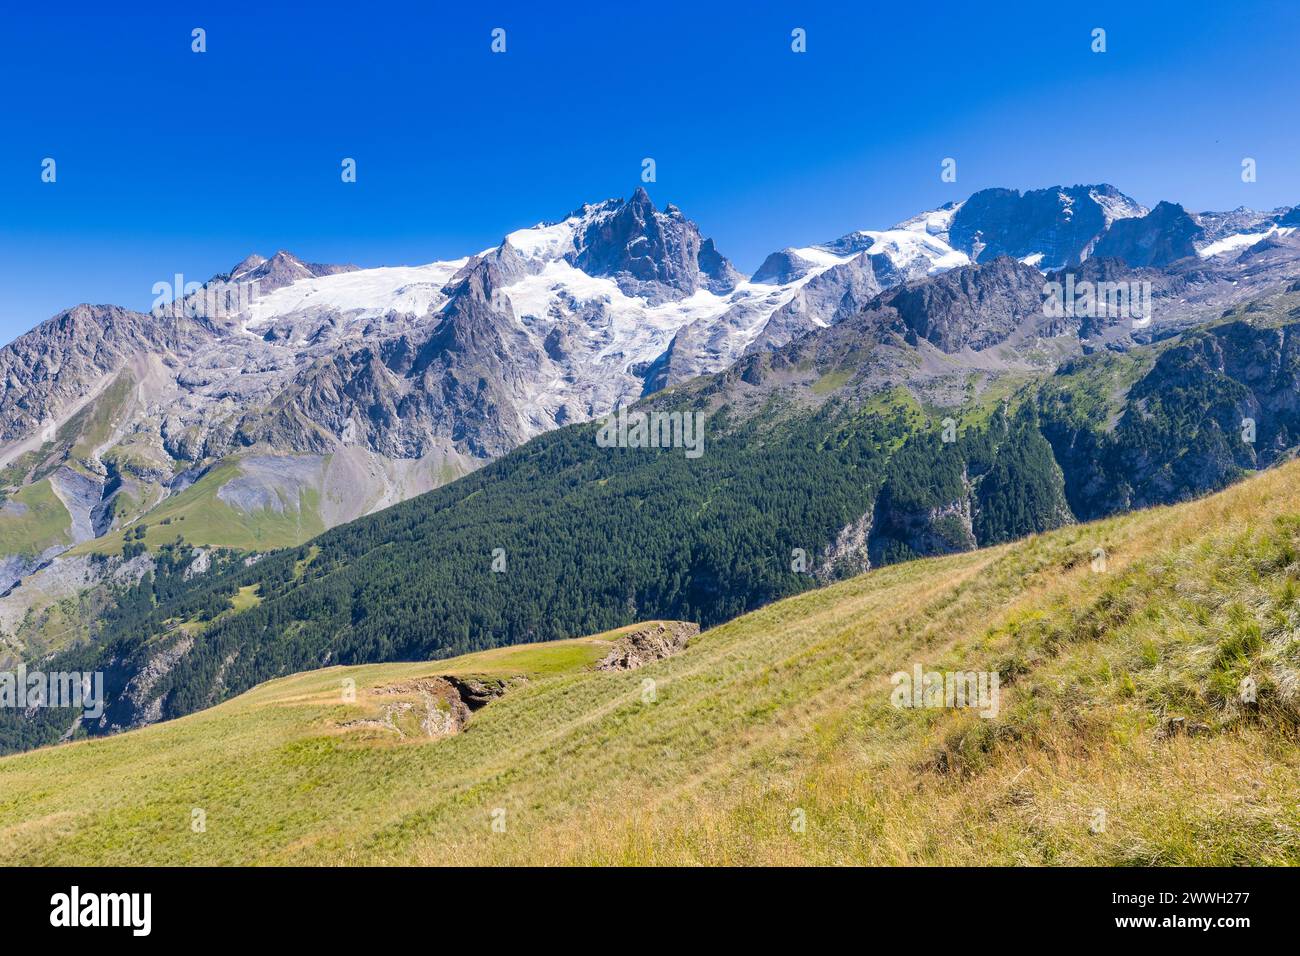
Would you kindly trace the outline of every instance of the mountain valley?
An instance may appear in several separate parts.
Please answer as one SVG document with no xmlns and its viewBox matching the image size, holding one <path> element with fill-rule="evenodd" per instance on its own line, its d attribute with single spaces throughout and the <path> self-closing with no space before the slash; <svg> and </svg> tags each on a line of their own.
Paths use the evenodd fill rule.
<svg viewBox="0 0 1300 956">
<path fill-rule="evenodd" d="M 93 727 L 56 710 L 0 731 L 0 745 L 12 750 L 73 735 L 111 733 L 211 706 L 268 678 L 318 666 L 433 657 L 607 630 L 653 616 L 714 626 L 772 601 L 882 565 L 979 548 L 1120 512 L 1196 498 L 1291 456 L 1299 442 L 1300 241 L 1286 211 L 1191 214 L 1168 202 L 1148 210 L 1109 185 L 1030 191 L 988 190 L 885 230 L 774 253 L 746 280 L 675 206 L 656 210 L 646 193 L 582 207 L 560 221 L 510 233 L 499 246 L 464 259 L 418 267 L 366 269 L 251 256 L 206 288 L 252 283 L 251 305 L 233 314 L 207 314 L 201 291 L 145 315 L 110 306 L 76 306 L 0 351 L 6 374 L 0 550 L 8 588 L 0 599 L 0 657 L 107 671 L 110 707 Z M 709 451 L 694 463 L 671 449 L 599 449 L 589 421 L 624 405 L 705 414 Z M 1149 283 L 1154 319 L 1045 311 L 1044 285 Z"/>
</svg>

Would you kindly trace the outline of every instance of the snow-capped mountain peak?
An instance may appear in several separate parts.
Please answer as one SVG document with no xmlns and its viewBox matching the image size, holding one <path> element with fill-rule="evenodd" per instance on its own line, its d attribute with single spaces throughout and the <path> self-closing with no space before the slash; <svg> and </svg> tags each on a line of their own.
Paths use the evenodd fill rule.
<svg viewBox="0 0 1300 956">
<path fill-rule="evenodd" d="M 613 199 L 581 207 L 559 222 L 542 224 L 510 233 L 504 240 L 528 261 L 547 263 L 562 259 L 590 276 L 612 277 L 626 293 L 660 302 L 691 295 L 702 287 L 719 294 L 732 290 L 741 276 L 678 208 L 672 205 L 658 211 L 643 187 L 639 187 L 629 200 Z"/>
</svg>

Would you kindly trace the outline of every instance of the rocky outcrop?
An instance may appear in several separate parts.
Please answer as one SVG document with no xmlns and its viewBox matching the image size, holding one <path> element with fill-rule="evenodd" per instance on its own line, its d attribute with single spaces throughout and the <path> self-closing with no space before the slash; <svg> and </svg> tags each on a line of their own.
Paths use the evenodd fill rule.
<svg viewBox="0 0 1300 956">
<path fill-rule="evenodd" d="M 369 702 L 379 706 L 378 716 L 350 720 L 342 723 L 341 728 L 350 730 L 363 729 L 379 730 L 395 734 L 399 739 L 418 738 L 442 738 L 461 732 L 473 711 L 506 693 L 507 683 L 497 679 L 469 677 L 433 676 L 405 681 L 372 689 L 368 693 Z"/>
<path fill-rule="evenodd" d="M 99 507 L 101 503 L 105 486 L 102 478 L 97 479 L 63 465 L 50 476 L 50 489 L 64 506 L 71 517 L 70 533 L 73 543 L 81 543 L 102 534 L 106 524 Z"/>
<path fill-rule="evenodd" d="M 163 319 L 115 306 L 82 304 L 56 315 L 0 350 L 0 444 L 40 434 L 43 428 L 95 394 L 111 376 L 139 354 L 189 348 L 206 334 L 190 320 Z"/>
<path fill-rule="evenodd" d="M 357 267 L 353 265 L 336 265 L 304 262 L 289 252 L 280 249 L 269 260 L 257 254 L 250 255 L 233 268 L 228 274 L 215 276 L 213 282 L 255 283 L 258 294 L 264 294 L 286 286 L 298 280 L 355 271 Z"/>
<path fill-rule="evenodd" d="M 1043 305 L 1044 278 L 1038 270 L 1004 256 L 984 265 L 962 267 L 928 279 L 904 284 L 877 297 L 852 320 L 854 324 L 895 332 L 914 345 L 923 339 L 948 354 L 967 348 L 979 351 L 1007 341 L 1015 335 L 1030 336 L 1046 324 Z"/>
<path fill-rule="evenodd" d="M 774 312 L 761 331 L 747 347 L 748 352 L 778 348 L 811 329 L 836 324 L 855 313 L 883 290 L 896 285 L 905 278 L 892 264 L 886 256 L 869 254 L 865 252 L 848 261 L 827 269 L 806 282 L 789 301 Z"/>
<path fill-rule="evenodd" d="M 637 626 L 617 639 L 609 652 L 596 666 L 597 670 L 611 671 L 618 670 L 631 670 L 673 655 L 685 648 L 689 641 L 700 633 L 699 624 L 677 621 L 659 621 Z"/>
<path fill-rule="evenodd" d="M 14 585 L 29 575 L 47 566 L 51 561 L 68 548 L 66 544 L 55 544 L 36 555 L 14 554 L 0 557 L 0 597 L 7 597 Z"/>
<path fill-rule="evenodd" d="M 183 573 L 184 580 L 189 580 L 208 571 L 211 565 L 211 559 L 212 549 L 198 548 L 194 550 L 192 560 Z"/>
<path fill-rule="evenodd" d="M 121 693 L 108 707 L 91 729 L 95 733 L 114 732 L 155 723 L 162 719 L 166 694 L 157 690 L 167 676 L 194 647 L 194 636 L 182 635 L 169 642 L 162 643 L 156 648 L 150 649 L 141 664 L 132 668 L 129 679 Z M 109 671 L 115 671 L 124 662 L 114 662 Z"/>
<path fill-rule="evenodd" d="M 468 710 L 475 711 L 501 696 L 507 691 L 508 683 L 500 679 L 474 676 L 456 676 L 448 675 L 441 678 L 451 685 Z"/>
<path fill-rule="evenodd" d="M 802 278 L 813 270 L 813 263 L 798 255 L 796 250 L 787 248 L 770 254 L 760 265 L 750 278 L 751 282 L 770 284 L 785 284 Z"/>
<path fill-rule="evenodd" d="M 1234 235 L 1257 233 L 1263 233 L 1273 224 L 1286 225 L 1288 216 L 1295 214 L 1297 210 L 1283 207 L 1269 211 L 1238 207 L 1233 210 L 1225 212 L 1201 212 L 1192 216 L 1203 231 L 1203 241 L 1212 242 Z"/>
<path fill-rule="evenodd" d="M 1133 267 L 1166 265 L 1196 254 L 1197 243 L 1204 237 L 1204 230 L 1181 205 L 1162 201 L 1145 217 L 1117 221 L 1097 244 L 1093 254 L 1098 256 L 1119 258 Z"/>
<path fill-rule="evenodd" d="M 941 503 L 917 507 L 912 502 L 904 503 L 889 485 L 885 487 L 877 501 L 869 545 L 870 560 L 877 565 L 921 557 L 928 557 L 975 549 L 977 543 L 973 528 L 971 483 L 963 476 L 963 493 Z"/>
<path fill-rule="evenodd" d="M 868 512 L 839 530 L 833 542 L 825 547 L 821 559 L 814 570 L 814 575 L 818 581 L 824 583 L 841 578 L 863 573 L 872 567 L 869 552 L 869 541 L 872 524 L 872 513 Z"/>
<path fill-rule="evenodd" d="M 727 260 L 718 253 L 711 240 L 703 239 L 696 225 L 671 204 L 662 212 L 656 210 L 644 188 L 638 188 L 630 200 L 615 207 L 609 214 L 593 218 L 577 241 L 578 248 L 571 263 L 589 275 L 613 277 L 628 295 L 644 295 L 653 303 L 692 294 L 701 287 L 717 293 L 730 292 L 740 278 Z"/>
</svg>

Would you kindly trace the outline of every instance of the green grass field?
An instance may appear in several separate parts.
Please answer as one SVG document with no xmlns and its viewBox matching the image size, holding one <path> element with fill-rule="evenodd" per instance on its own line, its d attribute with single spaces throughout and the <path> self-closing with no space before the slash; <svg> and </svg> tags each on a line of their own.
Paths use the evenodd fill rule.
<svg viewBox="0 0 1300 956">
<path fill-rule="evenodd" d="M 20 488 L 9 496 L 0 514 L 0 555 L 24 554 L 29 555 L 39 554 L 52 545 L 70 543 L 72 519 L 67 509 L 55 494 L 48 478 Z"/>
<path fill-rule="evenodd" d="M 60 429 L 59 436 L 72 441 L 68 463 L 70 467 L 80 468 L 80 460 L 92 457 L 96 449 L 109 440 L 113 433 L 135 386 L 135 381 L 129 373 L 123 372 L 116 377 L 94 401 L 88 404 L 75 415 Z"/>
<path fill-rule="evenodd" d="M 844 386 L 849 380 L 853 374 L 852 370 L 845 369 L 828 372 L 824 374 L 812 384 L 811 389 L 812 393 L 819 396 L 828 394 Z"/>
<path fill-rule="evenodd" d="M 0 759 L 0 863 L 540 864 L 1300 864 L 1300 464 L 1289 464 L 1203 500 L 1060 530 L 997 548 L 897 565 L 776 603 L 700 635 L 679 655 L 632 672 L 592 671 L 607 644 L 594 639 L 507 648 L 450 661 L 330 668 L 272 681 L 206 712 L 107 739 L 75 743 Z M 342 726 L 377 712 L 379 688 L 417 677 L 449 673 L 518 678 L 506 695 L 475 712 L 462 733 L 439 740 L 391 738 Z M 890 675 L 919 663 L 927 670 L 992 670 L 1003 679 L 998 714 L 987 720 L 966 709 L 895 709 Z M 356 681 L 356 702 L 342 700 L 343 681 Z M 1246 677 L 1258 688 L 1250 701 L 1239 692 Z M 203 833 L 190 826 L 196 809 L 205 815 Z"/>
<path fill-rule="evenodd" d="M 319 512 L 318 494 L 313 488 L 302 489 L 297 501 L 278 513 L 267 509 L 247 513 L 230 507 L 217 496 L 222 485 L 239 475 L 238 459 L 228 459 L 214 467 L 198 481 L 178 494 L 165 499 L 136 522 L 80 545 L 72 553 L 119 554 L 127 537 L 134 539 L 134 529 L 139 524 L 146 525 L 144 543 L 152 550 L 179 537 L 194 544 L 250 551 L 265 551 L 299 544 L 325 531 Z"/>
</svg>

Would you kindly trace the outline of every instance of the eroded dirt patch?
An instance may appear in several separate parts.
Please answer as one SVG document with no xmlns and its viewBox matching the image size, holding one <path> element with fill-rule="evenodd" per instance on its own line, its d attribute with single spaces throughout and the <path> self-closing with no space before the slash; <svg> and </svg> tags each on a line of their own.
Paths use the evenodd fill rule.
<svg viewBox="0 0 1300 956">
<path fill-rule="evenodd" d="M 639 626 L 616 640 L 609 653 L 595 667 L 599 670 L 630 670 L 676 654 L 686 646 L 689 640 L 700 633 L 700 626 L 694 623 L 678 621 L 665 621 Z"/>
<path fill-rule="evenodd" d="M 367 694 L 379 707 L 379 716 L 346 721 L 340 725 L 344 730 L 369 729 L 393 733 L 400 739 L 443 738 L 460 732 L 473 711 L 504 693 L 507 685 L 504 681 L 467 677 L 434 676 L 404 681 L 371 689 Z"/>
</svg>

